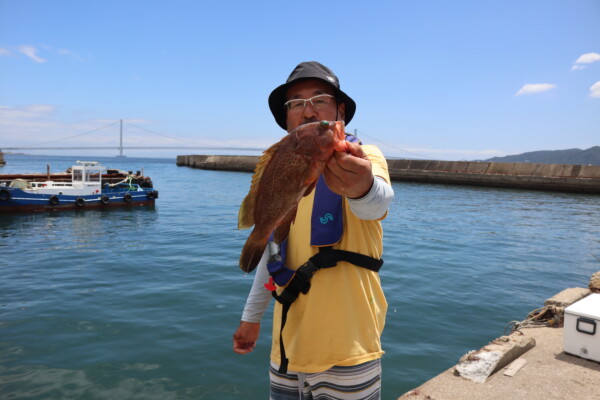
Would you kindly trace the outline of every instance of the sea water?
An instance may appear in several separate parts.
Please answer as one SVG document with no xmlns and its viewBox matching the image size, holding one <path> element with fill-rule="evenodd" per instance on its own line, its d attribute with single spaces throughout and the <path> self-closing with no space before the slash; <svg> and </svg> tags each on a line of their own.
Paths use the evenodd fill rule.
<svg viewBox="0 0 600 400">
<path fill-rule="evenodd" d="M 238 256 L 249 231 L 237 231 L 237 210 L 249 187 L 251 174 L 176 167 L 174 159 L 92 157 L 107 167 L 133 171 L 144 169 L 161 195 L 154 206 L 99 210 L 79 210 L 0 216 L 0 399 L 268 399 L 268 359 L 271 331 L 272 306 L 263 319 L 260 343 L 251 355 L 238 355 L 232 352 L 232 335 L 238 324 L 245 299 L 254 276 L 238 270 Z M 380 273 L 389 306 L 383 340 L 383 399 L 393 399 L 454 365 L 463 354 L 501 336 L 510 321 L 521 320 L 547 298 L 568 287 L 587 285 L 590 275 L 600 269 L 600 196 L 579 194 L 394 182 L 395 197 L 384 223 L 384 266 Z M 63 171 L 81 157 L 8 155 L 0 173 L 45 172 L 48 163 L 54 171 Z"/>
</svg>

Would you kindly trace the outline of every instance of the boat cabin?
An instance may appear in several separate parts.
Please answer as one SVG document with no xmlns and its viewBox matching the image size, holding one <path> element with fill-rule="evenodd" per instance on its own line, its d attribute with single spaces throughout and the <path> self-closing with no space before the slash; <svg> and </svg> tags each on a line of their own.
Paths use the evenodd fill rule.
<svg viewBox="0 0 600 400">
<path fill-rule="evenodd" d="M 50 180 L 43 182 L 31 182 L 30 184 L 32 189 L 39 193 L 56 194 L 87 195 L 101 193 L 102 177 L 102 173 L 107 169 L 94 161 L 77 161 L 75 165 L 71 169 L 71 173 L 72 177 L 71 182 L 55 182 Z"/>
<path fill-rule="evenodd" d="M 72 181 L 74 188 L 76 185 L 87 186 L 101 186 L 102 174 L 106 168 L 102 166 L 97 162 L 78 161 L 75 163 L 79 164 L 72 167 Z"/>
</svg>

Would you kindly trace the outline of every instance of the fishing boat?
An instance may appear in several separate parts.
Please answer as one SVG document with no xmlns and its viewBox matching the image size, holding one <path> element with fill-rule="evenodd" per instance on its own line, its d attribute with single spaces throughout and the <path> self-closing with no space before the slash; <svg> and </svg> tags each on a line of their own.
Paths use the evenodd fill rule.
<svg viewBox="0 0 600 400">
<path fill-rule="evenodd" d="M 50 174 L 50 166 L 45 174 L 24 174 L 0 175 L 0 213 L 23 211 L 40 211 L 115 207 L 145 205 L 153 205 L 158 197 L 158 191 L 154 190 L 151 179 L 138 171 L 134 175 L 132 171 L 108 170 L 96 161 L 78 161 L 64 173 Z"/>
</svg>

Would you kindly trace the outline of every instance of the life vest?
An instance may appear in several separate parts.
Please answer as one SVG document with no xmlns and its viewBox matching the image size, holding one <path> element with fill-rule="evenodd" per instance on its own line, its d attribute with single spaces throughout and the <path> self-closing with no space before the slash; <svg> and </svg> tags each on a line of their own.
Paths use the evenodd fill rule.
<svg viewBox="0 0 600 400">
<path fill-rule="evenodd" d="M 268 244 L 269 258 L 267 264 L 267 268 L 271 276 L 269 282 L 265 286 L 272 294 L 275 299 L 282 304 L 282 313 L 279 344 L 281 358 L 279 372 L 286 373 L 289 362 L 286 356 L 282 334 L 290 307 L 301 293 L 306 295 L 310 289 L 310 280 L 319 269 L 335 267 L 341 260 L 378 273 L 383 263 L 383 259 L 378 259 L 362 254 L 344 250 L 333 249 L 333 245 L 339 242 L 343 233 L 343 210 L 342 206 L 343 198 L 328 188 L 321 174 L 315 188 L 315 195 L 311 219 L 311 246 L 319 246 L 319 252 L 313 256 L 295 271 L 285 266 L 285 260 L 287 245 L 287 238 L 280 246 L 274 243 L 272 234 Z M 352 142 L 359 142 L 356 137 L 346 134 L 346 140 Z M 278 296 L 274 282 L 279 286 L 286 286 Z"/>
</svg>

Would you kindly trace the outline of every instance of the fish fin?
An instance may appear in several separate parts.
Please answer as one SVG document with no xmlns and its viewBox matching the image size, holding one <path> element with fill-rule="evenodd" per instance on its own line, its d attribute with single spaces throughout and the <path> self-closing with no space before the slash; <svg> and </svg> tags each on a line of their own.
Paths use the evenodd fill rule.
<svg viewBox="0 0 600 400">
<path fill-rule="evenodd" d="M 345 125 L 343 121 L 336 121 L 334 129 L 334 132 L 338 139 L 342 141 L 345 141 L 346 136 L 345 133 Z"/>
<path fill-rule="evenodd" d="M 296 205 L 288 211 L 288 212 L 281 221 L 274 233 L 274 239 L 276 243 L 282 243 L 288 236 L 291 224 L 295 221 L 295 218 L 297 214 L 298 205 L 296 202 Z M 318 179 L 312 181 L 306 188 L 303 197 L 309 195 L 313 191 L 316 186 Z"/>
<path fill-rule="evenodd" d="M 274 235 L 274 239 L 276 243 L 282 243 L 288 236 L 291 224 L 295 221 L 296 213 L 297 215 L 298 203 L 292 208 L 291 208 L 281 221 L 275 230 Z M 315 180 L 306 187 L 303 197 L 309 195 L 314 189 L 318 180 Z"/>
<path fill-rule="evenodd" d="M 344 141 L 338 141 L 334 146 L 334 150 L 338 152 L 349 152 L 348 147 L 348 142 Z"/>
<path fill-rule="evenodd" d="M 242 250 L 240 257 L 239 265 L 242 270 L 246 272 L 250 272 L 254 270 L 260 261 L 267 243 L 268 236 L 264 238 L 260 236 L 265 236 L 258 233 L 255 228 L 249 236 Z"/>
<path fill-rule="evenodd" d="M 274 235 L 274 241 L 279 244 L 283 242 L 288 236 L 291 224 L 294 222 L 297 212 L 297 204 L 287 213 L 275 230 Z"/>
<path fill-rule="evenodd" d="M 345 133 L 345 127 L 344 122 L 340 121 L 336 121 L 333 129 L 335 137 L 337 138 L 336 142 L 334 146 L 334 150 L 340 152 L 348 152 L 348 147 L 347 143 L 345 139 L 346 138 Z"/>
<path fill-rule="evenodd" d="M 264 171 L 279 147 L 280 147 L 281 141 L 276 143 L 266 150 L 263 153 L 259 158 L 251 181 L 251 186 L 249 192 L 241 204 L 238 214 L 238 229 L 246 229 L 251 227 L 255 224 L 254 217 L 255 203 L 258 191 L 260 181 Z"/>
<path fill-rule="evenodd" d="M 313 191 L 316 186 L 318 179 L 318 178 L 314 180 L 307 186 L 303 195 L 303 197 L 307 196 Z"/>
<path fill-rule="evenodd" d="M 249 193 L 244 199 L 240 207 L 238 214 L 238 229 L 248 229 L 254 225 L 254 210 L 255 194 Z"/>
</svg>

